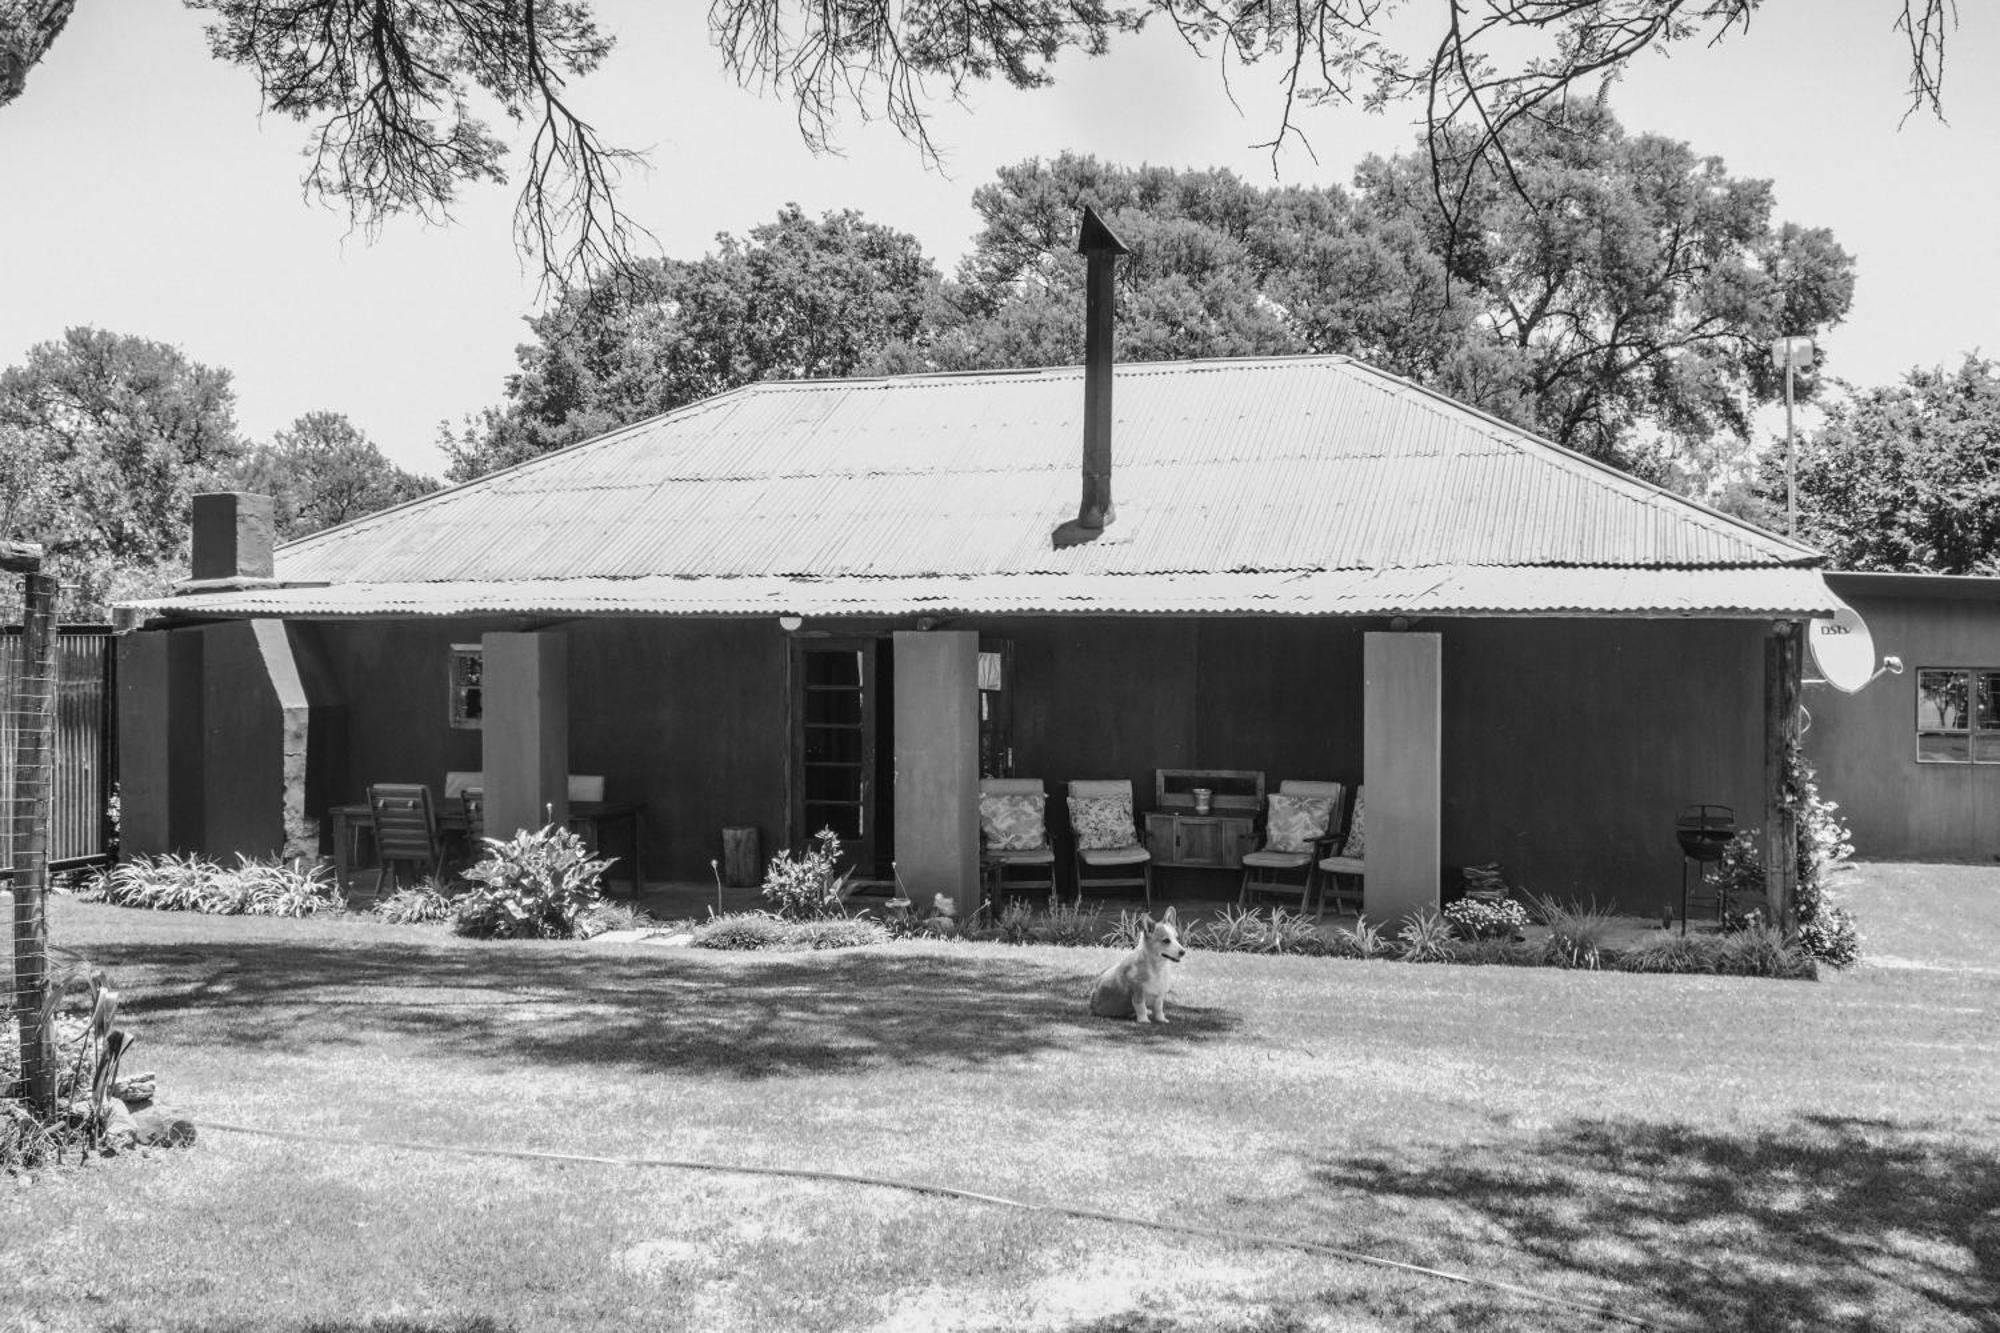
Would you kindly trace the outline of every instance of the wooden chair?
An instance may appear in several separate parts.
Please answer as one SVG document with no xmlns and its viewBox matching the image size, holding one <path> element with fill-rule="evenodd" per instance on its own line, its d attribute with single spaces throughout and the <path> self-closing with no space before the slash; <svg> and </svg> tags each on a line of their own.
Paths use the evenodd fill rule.
<svg viewBox="0 0 2000 1333">
<path fill-rule="evenodd" d="M 1142 840 L 1133 807 L 1132 783 L 1127 779 L 1110 780 L 1078 780 L 1068 783 L 1068 799 L 1072 822 L 1077 903 L 1081 904 L 1086 886 L 1093 889 L 1136 887 L 1143 889 L 1146 906 L 1151 909 L 1151 855 Z M 1124 809 L 1123 832 L 1128 841 L 1120 845 L 1084 847 L 1087 836 L 1076 833 L 1079 802 L 1122 801 Z"/>
<path fill-rule="evenodd" d="M 1055 893 L 1055 854 L 1047 833 L 1045 814 L 1037 813 L 1035 822 L 1039 825 L 1039 846 L 995 845 L 1027 841 L 1014 816 L 1034 803 L 1017 799 L 1031 797 L 1045 802 L 1046 794 L 1043 780 L 1030 778 L 982 778 L 979 784 L 981 808 L 981 862 L 987 900 L 999 905 L 1009 890 L 1041 890 Z M 1007 798 L 1016 798 L 1009 810 Z"/>
<path fill-rule="evenodd" d="M 1319 859 L 1332 855 L 1345 793 L 1340 782 L 1285 780 L 1267 804 L 1264 844 L 1243 857 L 1244 872 L 1239 895 L 1239 906 L 1246 905 L 1252 895 L 1295 899 L 1302 913 L 1312 904 Z M 1298 836 L 1294 845 L 1274 846 L 1272 811 L 1285 812 L 1288 807 L 1301 813 L 1322 809 L 1322 805 L 1297 806 L 1297 802 L 1321 802 L 1325 812 L 1314 827 L 1293 829 Z"/>
<path fill-rule="evenodd" d="M 1318 867 L 1322 875 L 1319 912 L 1323 915 L 1328 896 L 1353 901 L 1358 912 L 1364 903 L 1365 847 L 1364 789 L 1357 785 L 1352 810 L 1341 838 L 1339 852 L 1318 860 Z"/>
<path fill-rule="evenodd" d="M 424 784 L 377 784 L 369 786 L 369 798 L 379 866 L 375 891 L 379 896 L 386 882 L 399 882 L 392 869 L 397 866 L 419 866 L 424 874 L 439 876 L 444 858 L 437 813 L 430 788 Z"/>
</svg>

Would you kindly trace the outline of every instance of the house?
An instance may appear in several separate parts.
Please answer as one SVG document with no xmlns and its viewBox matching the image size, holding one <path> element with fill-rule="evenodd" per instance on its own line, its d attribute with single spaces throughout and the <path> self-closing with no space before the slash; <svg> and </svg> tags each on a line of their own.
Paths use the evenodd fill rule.
<svg viewBox="0 0 2000 1333">
<path fill-rule="evenodd" d="M 1764 824 L 1800 675 L 1801 625 L 1834 609 L 1813 550 L 1713 512 L 1349 357 L 1317 356 L 1117 365 L 1093 346 L 1090 367 L 754 384 L 268 552 L 268 520 L 250 497 L 207 497 L 197 513 L 197 578 L 178 596 L 132 605 L 120 661 L 125 848 L 324 852 L 329 808 L 362 798 L 368 783 L 484 772 L 490 829 L 534 826 L 565 811 L 564 773 L 604 774 L 607 796 L 643 806 L 649 877 L 705 880 L 725 826 L 758 827 L 767 852 L 830 824 L 868 867 L 896 864 L 913 890 L 970 893 L 977 880 L 976 779 L 984 768 L 1047 779 L 1129 777 L 1144 808 L 1158 769 L 1234 769 L 1368 786 L 1368 912 L 1378 920 L 1436 900 L 1459 866 L 1499 861 L 1513 886 L 1653 911 L 1680 891 L 1676 811 L 1695 802 L 1733 806 L 1744 826 Z"/>
<path fill-rule="evenodd" d="M 1803 738 L 1804 751 L 1817 770 L 1822 795 L 1836 802 L 1860 858 L 1984 862 L 2000 857 L 2000 578 L 1924 574 L 1828 572 L 1827 583 L 1865 622 L 1875 651 L 1894 657 L 1903 669 L 1851 694 L 1808 676 L 1804 696 L 1809 722 Z"/>
</svg>

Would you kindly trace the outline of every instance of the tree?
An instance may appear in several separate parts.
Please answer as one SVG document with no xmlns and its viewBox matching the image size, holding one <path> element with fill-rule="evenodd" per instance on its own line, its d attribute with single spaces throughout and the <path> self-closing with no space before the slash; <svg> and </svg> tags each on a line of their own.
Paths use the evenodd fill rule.
<svg viewBox="0 0 2000 1333">
<path fill-rule="evenodd" d="M 1654 134 L 1627 135 L 1603 100 L 1574 104 L 1565 115 L 1523 125 L 1510 147 L 1511 176 L 1489 164 L 1472 168 L 1457 228 L 1429 209 L 1429 164 L 1413 155 L 1364 162 L 1357 185 L 1377 212 L 1431 230 L 1432 248 L 1480 311 L 1482 355 L 1439 370 L 1439 386 L 1588 454 L 1650 473 L 1656 461 L 1629 447 L 1636 428 L 1646 423 L 1678 442 L 1705 441 L 1721 433 L 1747 440 L 1751 408 L 1782 390 L 1764 349 L 1778 334 L 1815 333 L 1842 320 L 1853 297 L 1853 261 L 1826 230 L 1772 222 L 1772 182 L 1730 177 L 1719 157 L 1698 155 L 1685 143 Z"/>
<path fill-rule="evenodd" d="M 1861 570 L 2000 575 L 2000 364 L 1969 354 L 1955 371 L 1912 369 L 1899 384 L 1864 391 L 1829 407 L 1824 425 L 1800 443 L 1794 454 L 1800 539 L 1827 553 L 1834 567 Z M 1784 490 L 1782 455 L 1767 457 L 1762 488 L 1782 510 Z"/>
<path fill-rule="evenodd" d="M 537 340 L 516 349 L 520 370 L 508 378 L 506 407 L 485 411 L 457 436 L 441 442 L 451 460 L 447 476 L 460 481 L 737 386 L 761 379 L 844 376 L 872 366 L 881 348 L 917 339 L 930 315 L 940 277 L 915 238 L 843 210 L 812 219 L 792 204 L 743 239 L 721 234 L 716 251 L 696 261 L 644 261 L 623 278 L 610 278 L 563 294 L 548 311 L 527 320 Z"/>
<path fill-rule="evenodd" d="M 843 107 L 886 117 L 931 157 L 928 118 L 934 102 L 989 79 L 1028 89 L 1052 83 L 1054 62 L 1065 53 L 1097 54 L 1153 18 L 1173 24 L 1195 54 L 1274 69 L 1285 98 L 1271 150 L 1299 135 L 1299 106 L 1357 103 L 1374 110 L 1410 98 L 1424 105 L 1432 199 L 1454 221 L 1490 172 L 1514 181 L 1511 134 L 1608 81 L 1644 51 L 1719 41 L 1746 27 L 1763 0 L 1445 0 L 1423 11 L 1433 27 L 1410 21 L 1401 0 L 1306 0 L 1290 6 L 1231 0 L 973 0 L 947 5 L 884 0 L 712 0 L 710 35 L 738 80 L 790 98 L 807 142 L 825 149 Z M 365 5 L 346 0 L 183 0 L 215 17 L 208 30 L 214 55 L 257 76 L 262 107 L 309 124 L 307 192 L 343 203 L 365 228 L 403 211 L 444 218 L 460 185 L 507 180 L 509 145 L 470 109 L 486 97 L 527 134 L 515 227 L 522 247 L 558 285 L 631 264 L 643 232 L 618 207 L 617 180 L 634 155 L 606 143 L 568 102 L 567 81 L 593 71 L 612 50 L 588 0 L 413 0 Z M 1947 0 L 1884 0 L 1908 46 L 1911 109 L 1942 114 L 1944 55 L 1957 12 Z M 77 0 L 0 0 L 0 108 L 22 93 L 28 73 L 58 38 Z"/>
<path fill-rule="evenodd" d="M 1009 167 L 973 197 L 984 224 L 953 288 L 965 319 L 929 341 L 930 363 L 945 368 L 1073 362 L 1081 358 L 1081 259 L 1073 253 L 1076 209 L 1089 200 L 1134 252 L 1121 267 L 1118 355 L 1132 360 L 1303 351 L 1348 353 L 1451 394 L 1564 444 L 1631 469 L 1659 473 L 1658 458 L 1636 442 L 1643 431 L 1663 432 L 1686 451 L 1724 434 L 1747 441 L 1751 407 L 1780 391 L 1763 349 L 1778 332 L 1816 331 L 1840 320 L 1852 302 L 1853 262 L 1825 230 L 1773 223 L 1770 182 L 1728 177 L 1722 162 L 1660 135 L 1626 135 L 1607 106 L 1594 102 L 1520 132 L 1512 154 L 1525 199 L 1490 174 L 1466 213 L 1479 243 L 1453 246 L 1449 226 L 1426 206 L 1428 160 L 1418 152 L 1363 163 L 1354 190 L 1250 187 L 1229 172 L 1122 168 L 1071 155 Z"/>
<path fill-rule="evenodd" d="M 160 571 L 184 562 L 192 495 L 226 475 L 240 452 L 229 372 L 192 362 L 177 348 L 144 338 L 79 327 L 29 350 L 25 363 L 0 372 L 0 469 L 5 471 L 5 535 L 43 542 L 51 570 L 65 581 L 65 616 L 102 615 L 115 592 L 158 583 Z"/>
<path fill-rule="evenodd" d="M 397 467 L 341 413 L 317 410 L 297 418 L 289 430 L 279 430 L 272 441 L 252 448 L 237 465 L 233 484 L 239 489 L 272 496 L 277 536 L 287 541 L 435 491 L 439 483 Z"/>
</svg>

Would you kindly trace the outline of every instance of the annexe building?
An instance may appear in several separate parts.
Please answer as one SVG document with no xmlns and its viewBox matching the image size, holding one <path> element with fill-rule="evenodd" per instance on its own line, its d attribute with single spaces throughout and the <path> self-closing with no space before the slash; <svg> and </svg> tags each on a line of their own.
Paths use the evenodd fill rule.
<svg viewBox="0 0 2000 1333">
<path fill-rule="evenodd" d="M 1159 769 L 1224 769 L 1367 785 L 1369 914 L 1378 920 L 1435 900 L 1458 866 L 1496 862 L 1516 888 L 1653 910 L 1679 893 L 1676 811 L 1697 801 L 1734 806 L 1745 826 L 1761 824 L 1799 680 L 1800 625 L 1834 609 L 1815 552 L 1576 455 L 1447 398 L 1343 356 L 1122 364 L 1087 391 L 1084 367 L 755 384 L 284 546 L 272 559 L 257 548 L 255 504 L 223 499 L 199 526 L 196 577 L 179 596 L 134 605 L 120 660 L 125 848 L 259 854 L 330 850 L 327 811 L 388 780 L 441 784 L 449 771 L 483 772 L 489 833 L 563 816 L 567 773 L 603 774 L 606 799 L 641 805 L 648 878 L 705 880 L 725 826 L 756 826 L 768 852 L 830 824 L 867 868 L 897 867 L 914 892 L 976 893 L 980 772 L 1044 778 L 1059 847 L 1068 779 L 1129 778 L 1143 812 Z M 1082 471 L 1112 520 L 1078 532 L 1080 442 L 1091 411 L 1110 431 Z"/>
</svg>

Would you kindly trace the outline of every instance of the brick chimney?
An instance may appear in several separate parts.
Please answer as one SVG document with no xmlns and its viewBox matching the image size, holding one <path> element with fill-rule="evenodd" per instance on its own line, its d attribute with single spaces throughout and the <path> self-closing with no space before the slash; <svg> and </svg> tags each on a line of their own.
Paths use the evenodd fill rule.
<svg viewBox="0 0 2000 1333">
<path fill-rule="evenodd" d="M 191 590 L 205 591 L 272 581 L 274 573 L 274 509 L 272 497 L 252 493 L 226 492 L 199 494 L 193 497 L 192 532 Z"/>
<path fill-rule="evenodd" d="M 1086 256 L 1086 326 L 1082 492 L 1078 518 L 1059 527 L 1052 536 L 1058 549 L 1093 540 L 1116 518 L 1112 495 L 1112 402 L 1114 330 L 1114 269 L 1117 258 L 1130 252 L 1089 205 L 1085 205 L 1077 249 Z"/>
</svg>

